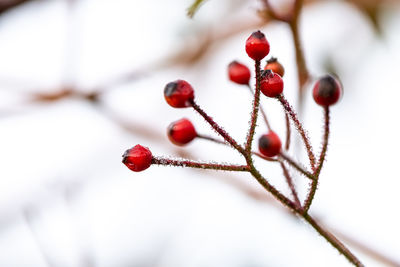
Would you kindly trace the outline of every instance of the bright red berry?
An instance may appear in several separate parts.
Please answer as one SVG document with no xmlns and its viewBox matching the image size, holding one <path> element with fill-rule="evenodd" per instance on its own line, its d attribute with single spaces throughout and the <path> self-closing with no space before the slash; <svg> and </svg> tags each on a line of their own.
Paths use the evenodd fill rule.
<svg viewBox="0 0 400 267">
<path fill-rule="evenodd" d="M 262 135 L 259 139 L 259 151 L 264 155 L 268 157 L 272 157 L 277 155 L 280 153 L 282 144 L 280 139 L 278 135 L 274 132 L 270 131 L 266 134 Z"/>
<path fill-rule="evenodd" d="M 168 137 L 172 143 L 176 144 L 174 145 L 182 146 L 189 143 L 190 142 L 196 137 L 197 137 L 197 133 L 192 123 L 188 119 L 184 118 L 183 119 L 173 122 L 168 126 L 167 133 Z"/>
<path fill-rule="evenodd" d="M 135 172 L 139 172 L 144 170 L 148 168 L 151 164 L 152 160 L 152 154 L 150 150 L 146 147 L 144 147 L 138 144 L 132 148 L 125 151 L 122 162 L 131 170 Z"/>
<path fill-rule="evenodd" d="M 324 76 L 318 80 L 313 89 L 313 97 L 316 103 L 322 106 L 329 106 L 335 104 L 339 99 L 342 94 L 342 88 L 340 82 L 332 76 L 330 75 L 326 75 Z"/>
<path fill-rule="evenodd" d="M 267 70 L 263 76 L 260 85 L 261 92 L 265 95 L 269 97 L 275 97 L 279 95 L 283 92 L 284 85 L 283 80 L 279 75 L 269 70 Z"/>
<path fill-rule="evenodd" d="M 267 56 L 270 50 L 270 46 L 269 43 L 265 37 L 265 36 L 261 31 L 257 31 L 252 33 L 248 39 L 247 39 L 245 48 L 247 53 L 249 57 L 255 60 L 260 60 Z"/>
<path fill-rule="evenodd" d="M 273 57 L 268 60 L 266 66 L 265 64 L 264 70 L 268 70 L 268 69 L 273 71 L 273 72 L 278 74 L 282 77 L 283 77 L 285 72 L 284 68 L 281 63 L 277 60 L 278 59 Z"/>
<path fill-rule="evenodd" d="M 249 84 L 250 79 L 251 75 L 249 68 L 243 64 L 240 63 L 236 61 L 232 61 L 228 66 L 228 71 L 229 79 L 233 82 L 234 82 L 238 84 L 245 85 Z"/>
<path fill-rule="evenodd" d="M 194 99 L 194 91 L 191 85 L 187 82 L 183 80 L 177 80 L 167 84 L 164 89 L 164 95 L 165 99 L 170 106 L 177 108 L 183 108 L 191 106 L 192 103 Z"/>
</svg>

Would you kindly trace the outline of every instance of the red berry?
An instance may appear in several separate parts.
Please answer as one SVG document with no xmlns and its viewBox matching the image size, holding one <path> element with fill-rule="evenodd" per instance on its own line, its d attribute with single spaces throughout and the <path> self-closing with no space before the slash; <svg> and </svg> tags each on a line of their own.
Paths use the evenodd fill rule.
<svg viewBox="0 0 400 267">
<path fill-rule="evenodd" d="M 245 48 L 247 53 L 249 57 L 255 60 L 260 60 L 267 56 L 270 50 L 270 46 L 269 43 L 265 37 L 265 36 L 261 31 L 257 31 L 252 33 L 248 39 L 247 39 Z"/>
<path fill-rule="evenodd" d="M 268 69 L 273 71 L 273 72 L 278 74 L 282 77 L 283 77 L 285 72 L 284 68 L 281 63 L 277 60 L 277 58 L 272 57 L 272 58 L 268 60 L 266 66 L 265 64 L 264 70 L 268 70 Z"/>
<path fill-rule="evenodd" d="M 261 92 L 265 95 L 269 97 L 275 97 L 279 95 L 283 92 L 284 85 L 283 80 L 279 75 L 269 70 L 267 70 L 262 79 L 260 85 Z"/>
<path fill-rule="evenodd" d="M 181 146 L 187 144 L 192 141 L 196 136 L 197 138 L 197 133 L 193 125 L 188 119 L 184 118 L 183 119 L 173 122 L 168 126 L 167 132 L 169 140 L 176 145 Z"/>
<path fill-rule="evenodd" d="M 330 75 L 326 75 L 324 76 L 318 80 L 313 89 L 313 97 L 316 103 L 322 106 L 329 106 L 335 104 L 339 99 L 342 94 L 342 88 L 340 82 L 332 76 Z"/>
<path fill-rule="evenodd" d="M 236 61 L 232 61 L 228 66 L 228 71 L 229 79 L 233 82 L 244 85 L 250 84 L 249 83 L 251 75 L 250 71 L 248 67 Z"/>
<path fill-rule="evenodd" d="M 177 108 L 183 108 L 191 106 L 192 103 L 194 98 L 194 91 L 191 85 L 187 82 L 183 80 L 177 80 L 167 84 L 164 89 L 164 95 L 165 99 L 170 106 Z"/>
<path fill-rule="evenodd" d="M 259 139 L 259 151 L 264 155 L 268 157 L 272 157 L 278 155 L 280 152 L 282 144 L 280 139 L 278 135 L 274 132 L 270 130 L 268 134 L 266 134 L 262 135 Z"/>
<path fill-rule="evenodd" d="M 139 172 L 144 170 L 148 168 L 151 164 L 152 160 L 152 154 L 150 150 L 146 147 L 144 147 L 138 144 L 132 148 L 125 151 L 122 162 L 131 170 L 135 172 Z"/>
</svg>

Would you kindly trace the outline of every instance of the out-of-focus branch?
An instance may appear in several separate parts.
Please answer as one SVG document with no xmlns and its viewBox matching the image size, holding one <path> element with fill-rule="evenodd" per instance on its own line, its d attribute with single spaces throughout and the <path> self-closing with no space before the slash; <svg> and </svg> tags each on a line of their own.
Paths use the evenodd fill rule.
<svg viewBox="0 0 400 267">
<path fill-rule="evenodd" d="M 34 0 L 1 0 L 0 3 L 0 15 L 10 10 L 23 4 L 28 2 L 32 2 Z"/>
<path fill-rule="evenodd" d="M 40 237 L 40 234 L 37 232 L 34 221 L 38 214 L 35 208 L 28 208 L 23 211 L 23 217 L 26 223 L 27 227 L 28 227 L 37 246 L 45 262 L 48 267 L 53 267 L 57 266 L 50 255 L 52 255 L 51 254 L 43 243 Z"/>
</svg>

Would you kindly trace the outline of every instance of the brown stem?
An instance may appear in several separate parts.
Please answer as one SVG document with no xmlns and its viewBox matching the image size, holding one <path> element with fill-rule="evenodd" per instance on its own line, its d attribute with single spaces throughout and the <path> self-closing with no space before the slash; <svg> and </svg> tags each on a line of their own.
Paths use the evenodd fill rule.
<svg viewBox="0 0 400 267">
<path fill-rule="evenodd" d="M 281 167 L 283 171 L 283 173 L 286 179 L 286 181 L 290 190 L 294 200 L 298 208 L 301 208 L 301 203 L 299 199 L 298 195 L 296 191 L 295 186 L 293 182 L 292 178 L 289 173 L 283 162 L 280 162 Z"/>
<path fill-rule="evenodd" d="M 287 155 L 282 152 L 279 155 L 281 159 L 282 159 L 297 170 L 308 178 L 312 180 L 316 180 L 315 179 L 314 175 L 306 170 L 297 163 L 291 158 Z"/>
<path fill-rule="evenodd" d="M 314 171 L 314 174 L 315 180 L 312 181 L 309 192 L 304 205 L 304 211 L 307 213 L 309 209 L 310 208 L 316 192 L 318 184 L 319 176 L 321 170 L 325 159 L 328 144 L 329 132 L 330 132 L 329 128 L 330 120 L 329 111 L 329 107 L 327 106 L 325 107 L 324 108 L 324 116 L 325 120 L 324 125 L 324 132 L 322 150 L 319 157 L 318 166 Z"/>
<path fill-rule="evenodd" d="M 251 114 L 251 118 L 249 130 L 247 135 L 247 139 L 245 147 L 246 154 L 249 155 L 251 154 L 252 144 L 254 136 L 256 124 L 257 123 L 258 113 L 260 101 L 260 89 L 261 77 L 260 60 L 256 60 L 255 62 L 256 82 L 256 86 L 254 96 L 252 113 Z M 249 159 L 252 163 L 252 160 L 250 156 Z"/>
<path fill-rule="evenodd" d="M 331 233 L 325 229 L 315 220 L 308 214 L 303 214 L 301 217 L 306 221 L 322 236 L 335 248 L 343 255 L 354 265 L 360 267 L 364 266 L 356 256 L 340 241 Z"/>
<path fill-rule="evenodd" d="M 192 104 L 193 109 L 197 111 L 210 125 L 219 135 L 225 139 L 229 144 L 243 155 L 247 154 L 246 153 L 244 149 L 222 128 L 203 110 L 193 101 Z"/>
<path fill-rule="evenodd" d="M 265 123 L 269 131 L 271 131 L 272 128 L 271 127 L 266 114 L 264 110 L 261 105 L 260 103 L 259 109 L 263 117 Z M 249 90 L 253 96 L 254 98 L 254 92 L 251 87 L 252 86 L 248 85 Z"/>
<path fill-rule="evenodd" d="M 321 171 L 323 164 L 325 160 L 327 149 L 329 136 L 330 130 L 330 111 L 328 106 L 324 107 L 324 132 L 322 149 L 320 155 L 318 162 L 317 168 L 315 172 L 315 176 L 318 177 Z"/>
<path fill-rule="evenodd" d="M 286 130 L 286 134 L 285 147 L 286 152 L 288 149 L 289 151 L 290 145 L 291 132 L 290 125 L 290 120 L 288 115 L 285 111 Z"/>
<path fill-rule="evenodd" d="M 216 139 L 213 137 L 200 134 L 197 134 L 197 138 L 203 139 L 209 141 L 219 144 L 225 145 L 229 145 L 229 144 L 221 140 Z M 256 156 L 267 161 L 274 162 L 278 162 L 278 160 L 276 158 L 268 157 L 265 156 L 260 153 L 256 152 L 257 151 L 252 151 L 251 153 Z"/>
<path fill-rule="evenodd" d="M 251 157 L 246 157 L 246 160 L 249 166 L 249 171 L 256 180 L 270 193 L 280 202 L 291 210 L 300 214 L 298 209 L 296 205 L 289 199 L 281 193 L 264 178 L 255 167 L 252 162 L 248 159 Z"/>
<path fill-rule="evenodd" d="M 153 157 L 152 162 L 152 164 L 171 166 L 186 167 L 204 169 L 222 170 L 225 171 L 245 171 L 243 172 L 249 171 L 249 170 L 248 166 L 244 165 L 228 165 L 213 163 L 198 162 L 189 160 L 179 160 L 160 157 Z"/>
<path fill-rule="evenodd" d="M 360 267 L 364 266 L 356 256 L 340 241 L 331 233 L 318 224 L 308 213 L 304 213 L 302 208 L 297 207 L 293 202 L 281 193 L 266 180 L 258 171 L 254 166 L 250 160 L 246 156 L 246 160 L 249 166 L 249 171 L 258 182 L 280 202 L 285 206 L 302 218 L 332 245 L 336 249 L 344 256 L 354 265 Z"/>
<path fill-rule="evenodd" d="M 312 170 L 315 171 L 315 158 L 312 147 L 305 131 L 302 125 L 298 119 L 298 117 L 291 106 L 288 102 L 283 95 L 279 95 L 277 98 L 281 103 L 285 111 L 290 117 L 294 123 L 295 126 L 302 138 L 306 148 Z"/>
<path fill-rule="evenodd" d="M 198 138 L 214 142 L 215 143 L 226 145 L 230 145 L 225 142 L 226 141 L 219 140 L 213 137 L 201 134 L 197 134 L 197 138 Z"/>
</svg>

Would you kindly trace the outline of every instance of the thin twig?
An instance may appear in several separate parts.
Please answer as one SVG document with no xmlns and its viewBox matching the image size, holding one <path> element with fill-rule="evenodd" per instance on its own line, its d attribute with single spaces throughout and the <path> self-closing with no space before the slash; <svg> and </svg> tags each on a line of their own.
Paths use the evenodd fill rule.
<svg viewBox="0 0 400 267">
<path fill-rule="evenodd" d="M 297 170 L 308 178 L 312 180 L 316 180 L 315 179 L 314 175 L 306 170 L 287 155 L 284 153 L 282 151 L 279 155 L 281 159 L 282 159 L 285 161 Z"/>
<path fill-rule="evenodd" d="M 289 103 L 282 94 L 277 97 L 278 101 L 279 100 L 283 107 L 285 111 L 290 117 L 294 123 L 295 126 L 302 138 L 306 148 L 312 170 L 315 171 L 315 155 L 314 155 L 312 147 L 308 138 L 306 132 L 303 127 L 299 120 L 297 115 Z"/>
<path fill-rule="evenodd" d="M 202 139 L 209 141 L 211 141 L 215 143 L 226 145 L 230 145 L 228 143 L 222 140 L 219 140 L 213 137 L 201 134 L 198 134 L 198 132 L 196 137 Z"/>
<path fill-rule="evenodd" d="M 285 112 L 286 131 L 285 149 L 287 151 L 289 150 L 290 146 L 291 133 L 290 120 L 288 114 Z"/>
<path fill-rule="evenodd" d="M 307 213 L 309 209 L 310 208 L 316 192 L 318 184 L 319 176 L 323 163 L 325 159 L 328 143 L 329 133 L 330 132 L 329 125 L 330 124 L 329 107 L 327 106 L 325 107 L 324 108 L 324 132 L 322 150 L 320 154 L 318 165 L 317 169 L 314 172 L 314 174 L 315 180 L 312 181 L 309 192 L 306 198 L 304 206 L 304 212 Z"/>
<path fill-rule="evenodd" d="M 193 101 L 192 104 L 193 109 L 199 113 L 206 121 L 206 122 L 210 124 L 210 126 L 234 148 L 238 151 L 243 155 L 245 155 L 245 150 L 221 127 L 202 109 L 200 107 L 197 103 Z"/>
<path fill-rule="evenodd" d="M 272 129 L 269 122 L 266 114 L 263 108 L 260 103 L 259 109 L 263 117 L 263 118 L 268 130 L 271 131 Z M 248 84 L 249 91 L 250 91 L 253 97 L 254 97 L 254 92 L 250 85 Z"/>
<path fill-rule="evenodd" d="M 152 164 L 162 165 L 169 166 L 188 167 L 190 168 L 209 169 L 215 170 L 232 171 L 242 171 L 246 172 L 250 170 L 249 169 L 248 166 L 244 165 L 227 165 L 215 163 L 199 162 L 188 160 L 184 160 L 172 159 L 160 157 L 153 157 L 152 162 Z"/>
<path fill-rule="evenodd" d="M 256 60 L 255 62 L 256 82 L 256 86 L 254 96 L 253 105 L 249 129 L 246 140 L 245 150 L 248 156 L 249 155 L 251 154 L 253 138 L 254 138 L 255 130 L 257 122 L 259 106 L 260 102 L 260 94 L 261 90 L 260 89 L 261 77 L 260 60 Z M 250 161 L 252 161 L 251 157 L 250 156 Z"/>
<path fill-rule="evenodd" d="M 331 233 L 325 229 L 315 220 L 308 214 L 303 214 L 301 217 L 305 220 L 322 236 L 334 247 L 343 255 L 354 265 L 358 267 L 362 267 L 364 266 L 356 256 L 339 240 Z"/>
<path fill-rule="evenodd" d="M 298 195 L 296 191 L 295 186 L 293 182 L 292 178 L 289 173 L 283 162 L 280 162 L 281 167 L 283 171 L 283 173 L 286 179 L 286 181 L 290 190 L 291 190 L 291 193 L 295 202 L 299 209 L 300 207 L 301 209 L 301 203 L 299 199 Z"/>
</svg>

